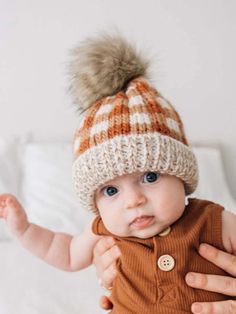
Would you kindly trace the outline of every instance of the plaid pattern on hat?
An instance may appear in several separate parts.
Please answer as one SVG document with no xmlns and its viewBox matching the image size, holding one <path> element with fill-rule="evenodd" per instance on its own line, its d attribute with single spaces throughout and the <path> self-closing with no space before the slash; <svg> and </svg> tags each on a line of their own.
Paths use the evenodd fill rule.
<svg viewBox="0 0 236 314">
<path fill-rule="evenodd" d="M 171 137 L 187 145 L 187 141 L 184 134 L 183 125 L 178 114 L 170 103 L 166 100 L 153 88 L 143 79 L 137 79 L 132 81 L 126 91 L 122 91 L 112 97 L 107 97 L 97 102 L 88 111 L 81 127 L 77 131 L 75 137 L 75 158 L 89 149 L 95 146 L 113 138 L 118 135 L 139 134 L 144 134 L 148 132 L 157 132 Z"/>
<path fill-rule="evenodd" d="M 198 177 L 197 166 L 195 157 L 188 145 L 180 117 L 172 105 L 154 88 L 144 79 L 140 77 L 129 82 L 125 89 L 112 96 L 105 97 L 95 102 L 87 111 L 75 135 L 74 148 L 73 178 L 75 187 L 82 204 L 88 209 L 96 211 L 96 206 L 94 202 L 94 193 L 99 186 L 118 176 L 135 172 L 156 171 L 176 176 L 183 180 L 187 194 L 192 193 L 196 188 Z"/>
</svg>

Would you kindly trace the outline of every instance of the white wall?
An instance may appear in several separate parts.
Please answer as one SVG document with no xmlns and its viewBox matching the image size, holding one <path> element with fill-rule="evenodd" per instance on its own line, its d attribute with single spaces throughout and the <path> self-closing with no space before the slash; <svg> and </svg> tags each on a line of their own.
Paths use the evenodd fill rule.
<svg viewBox="0 0 236 314">
<path fill-rule="evenodd" d="M 235 58 L 236 54 L 236 1 L 232 0 L 138 0 L 85 0 L 0 0 L 0 135 L 23 134 L 32 130 L 35 139 L 72 139 L 77 120 L 75 109 L 71 104 L 71 99 L 66 93 L 67 84 L 66 67 L 69 56 L 69 49 L 79 41 L 101 29 L 108 29 L 116 26 L 152 56 L 157 56 L 153 71 L 157 87 L 176 107 L 184 121 L 188 137 L 192 142 L 211 141 L 221 144 L 227 177 L 234 195 L 236 197 L 236 136 L 235 116 L 236 112 L 235 82 L 236 64 Z"/>
</svg>

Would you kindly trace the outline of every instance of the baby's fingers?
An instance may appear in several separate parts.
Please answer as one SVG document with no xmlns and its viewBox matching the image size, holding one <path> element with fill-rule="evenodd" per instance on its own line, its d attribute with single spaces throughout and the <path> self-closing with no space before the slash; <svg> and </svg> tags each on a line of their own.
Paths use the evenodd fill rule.
<svg viewBox="0 0 236 314">
<path fill-rule="evenodd" d="M 15 198 L 13 196 L 6 194 L 4 194 L 0 196 L 0 217 L 3 218 L 8 219 L 10 214 L 10 216 L 11 216 L 16 214 L 18 210 L 19 209 L 15 206 L 14 202 L 16 202 Z"/>
<path fill-rule="evenodd" d="M 16 198 L 13 195 L 9 194 L 4 194 L 0 195 L 0 216 L 4 218 L 6 221 L 8 226 L 12 233 L 18 236 L 21 235 L 28 225 L 27 217 L 25 212 L 23 208 Z"/>
<path fill-rule="evenodd" d="M 1 206 L 0 204 L 0 218 L 5 218 L 4 215 L 4 210 Z"/>
<path fill-rule="evenodd" d="M 11 207 L 15 206 L 19 203 L 15 197 L 13 195 L 9 194 L 0 194 L 0 209 L 2 209 L 6 207 Z"/>
<path fill-rule="evenodd" d="M 0 218 L 5 218 L 6 220 L 7 212 L 7 204 L 8 194 L 1 194 L 0 197 Z"/>
<path fill-rule="evenodd" d="M 1 204 L 0 206 L 0 218 L 2 218 L 6 219 L 6 212 L 5 207 L 1 207 Z"/>
<path fill-rule="evenodd" d="M 5 194 L 1 194 L 0 197 L 0 210 L 4 208 L 6 205 L 6 199 Z"/>
<path fill-rule="evenodd" d="M 197 314 L 219 314 L 226 313 L 231 314 L 236 313 L 236 301 L 232 300 L 228 300 L 226 301 L 217 302 L 199 303 L 193 303 L 191 309 L 192 313 Z"/>
</svg>

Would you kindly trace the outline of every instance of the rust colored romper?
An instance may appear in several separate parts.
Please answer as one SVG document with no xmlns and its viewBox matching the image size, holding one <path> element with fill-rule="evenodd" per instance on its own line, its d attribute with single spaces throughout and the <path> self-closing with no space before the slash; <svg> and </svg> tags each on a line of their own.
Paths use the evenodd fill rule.
<svg viewBox="0 0 236 314">
<path fill-rule="evenodd" d="M 113 236 L 121 251 L 121 256 L 117 263 L 118 275 L 114 281 L 111 298 L 113 305 L 112 314 L 174 314 L 191 313 L 191 304 L 196 301 L 219 301 L 231 298 L 229 297 L 215 293 L 189 288 L 185 282 L 185 276 L 188 271 L 192 271 L 210 274 L 226 275 L 225 272 L 204 259 L 198 254 L 198 250 L 200 243 L 205 242 L 211 244 L 220 249 L 224 250 L 222 239 L 222 220 L 221 216 L 223 208 L 219 205 L 208 201 L 196 199 L 189 199 L 189 203 L 186 207 L 182 217 L 171 226 L 171 232 L 163 236 L 157 235 L 147 239 L 141 239 L 133 237 L 129 237 L 123 238 L 112 235 L 105 227 L 100 217 L 96 218 L 93 223 L 93 233 L 101 235 L 109 235 Z"/>
</svg>

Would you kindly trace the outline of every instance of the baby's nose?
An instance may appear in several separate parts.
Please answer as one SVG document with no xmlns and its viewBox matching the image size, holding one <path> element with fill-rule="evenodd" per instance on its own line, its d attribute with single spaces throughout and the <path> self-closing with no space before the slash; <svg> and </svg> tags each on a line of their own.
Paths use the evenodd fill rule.
<svg viewBox="0 0 236 314">
<path fill-rule="evenodd" d="M 145 195 L 139 190 L 135 190 L 135 189 L 131 191 L 127 191 L 126 198 L 126 209 L 131 209 L 139 206 L 145 204 L 147 200 Z"/>
</svg>

